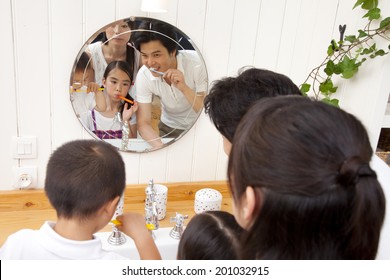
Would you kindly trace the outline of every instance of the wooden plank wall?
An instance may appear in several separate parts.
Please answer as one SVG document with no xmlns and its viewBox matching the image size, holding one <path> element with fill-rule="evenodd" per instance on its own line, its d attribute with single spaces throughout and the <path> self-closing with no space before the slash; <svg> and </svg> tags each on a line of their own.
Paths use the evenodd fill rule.
<svg viewBox="0 0 390 280">
<path fill-rule="evenodd" d="M 8 0 L 0 2 L 0 17 L 2 29 L 2 39 L 0 57 L 2 64 L 0 77 L 2 106 L 0 113 L 2 124 L 0 146 L 0 190 L 11 190 L 14 182 L 13 168 L 19 166 L 38 166 L 38 188 L 43 187 L 47 160 L 53 150 L 66 141 L 90 137 L 82 128 L 75 116 L 68 95 L 70 72 L 75 58 L 84 41 L 101 27 L 112 21 L 133 15 L 158 18 L 175 25 L 190 37 L 201 51 L 206 62 L 210 82 L 228 75 L 235 75 L 240 67 L 248 65 L 271 69 L 288 75 L 298 84 L 302 83 L 312 68 L 318 65 L 324 57 L 327 45 L 331 38 L 338 36 L 338 25 L 346 23 L 350 32 L 363 27 L 361 17 L 363 13 L 359 9 L 351 10 L 356 0 L 257 0 L 170 0 L 168 14 L 149 14 L 140 11 L 141 0 Z M 202 113 L 197 124 L 181 140 L 165 149 L 147 154 L 122 153 L 126 164 L 128 184 L 146 183 L 150 178 L 164 182 L 183 182 L 225 180 L 227 159 L 223 151 L 221 138 L 207 117 Z M 342 106 L 362 119 L 369 130 L 374 147 L 378 138 L 390 86 L 390 61 L 387 56 L 361 72 L 368 77 L 361 81 L 357 78 L 347 83 L 340 83 L 340 95 Z M 11 142 L 12 136 L 37 136 L 38 156 L 34 159 L 17 160 L 12 157 Z M 390 1 L 380 0 L 380 6 L 385 14 L 390 14 Z"/>
</svg>

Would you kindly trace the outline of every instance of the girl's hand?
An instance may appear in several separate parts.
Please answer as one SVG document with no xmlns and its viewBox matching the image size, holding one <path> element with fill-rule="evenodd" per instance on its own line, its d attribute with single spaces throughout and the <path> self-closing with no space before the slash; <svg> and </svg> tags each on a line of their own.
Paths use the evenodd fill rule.
<svg viewBox="0 0 390 280">
<path fill-rule="evenodd" d="M 122 117 L 124 121 L 129 121 L 132 115 L 135 114 L 138 109 L 138 105 L 136 101 L 134 101 L 134 104 L 130 107 L 132 108 L 128 108 L 129 106 L 129 104 L 127 103 L 124 104 L 124 108 L 123 112 Z"/>
</svg>

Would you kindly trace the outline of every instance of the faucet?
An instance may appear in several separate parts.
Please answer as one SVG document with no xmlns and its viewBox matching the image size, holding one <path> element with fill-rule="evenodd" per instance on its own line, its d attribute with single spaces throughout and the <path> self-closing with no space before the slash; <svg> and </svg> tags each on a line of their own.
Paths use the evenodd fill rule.
<svg viewBox="0 0 390 280">
<path fill-rule="evenodd" d="M 175 239 L 180 239 L 184 230 L 184 219 L 188 219 L 188 215 L 183 215 L 179 213 L 176 212 L 176 216 L 170 218 L 170 222 L 176 222 L 175 226 L 174 226 L 170 232 L 170 236 Z"/>
<path fill-rule="evenodd" d="M 130 130 L 129 129 L 129 124 L 127 121 L 123 121 L 122 117 L 120 112 L 117 112 L 115 115 L 114 121 L 118 122 L 121 124 L 122 130 L 122 136 L 121 149 L 122 151 L 126 151 L 128 150 L 129 134 Z"/>
<path fill-rule="evenodd" d="M 157 208 L 157 203 L 155 197 L 156 197 L 156 193 L 154 187 L 153 179 L 151 179 L 148 185 L 145 190 L 146 195 L 145 206 L 145 221 L 147 226 L 149 230 L 157 230 L 159 227 L 158 215 L 156 214 L 158 213 Z"/>
</svg>

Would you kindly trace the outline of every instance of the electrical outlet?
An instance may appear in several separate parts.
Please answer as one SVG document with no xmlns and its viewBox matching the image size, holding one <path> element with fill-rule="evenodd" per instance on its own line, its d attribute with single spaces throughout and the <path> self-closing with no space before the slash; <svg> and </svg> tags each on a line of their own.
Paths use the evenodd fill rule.
<svg viewBox="0 0 390 280">
<path fill-rule="evenodd" d="M 37 187 L 37 167 L 35 166 L 31 166 L 29 167 L 15 167 L 14 170 L 14 188 L 19 189 L 33 188 Z"/>
</svg>

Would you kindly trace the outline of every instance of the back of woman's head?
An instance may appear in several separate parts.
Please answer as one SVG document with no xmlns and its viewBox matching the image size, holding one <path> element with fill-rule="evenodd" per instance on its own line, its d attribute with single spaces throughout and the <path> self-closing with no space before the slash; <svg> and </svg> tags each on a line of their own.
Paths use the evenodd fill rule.
<svg viewBox="0 0 390 280">
<path fill-rule="evenodd" d="M 356 118 L 342 110 L 318 101 L 312 101 L 306 97 L 270 97 L 260 101 L 253 106 L 244 117 L 236 132 L 228 168 L 229 180 L 234 199 L 237 204 L 248 186 L 253 186 L 258 201 L 254 221 L 246 239 L 243 252 L 247 258 L 276 259 L 371 259 L 375 258 L 385 211 L 385 198 L 381 187 L 369 165 L 373 153 L 366 130 Z"/>
<path fill-rule="evenodd" d="M 179 245 L 177 259 L 182 260 L 218 260 L 223 259 L 227 260 L 232 259 L 238 259 L 239 245 L 239 237 L 242 231 L 242 230 L 235 220 L 234 216 L 229 213 L 221 211 L 209 211 L 194 216 L 188 224 L 181 238 Z"/>
</svg>

